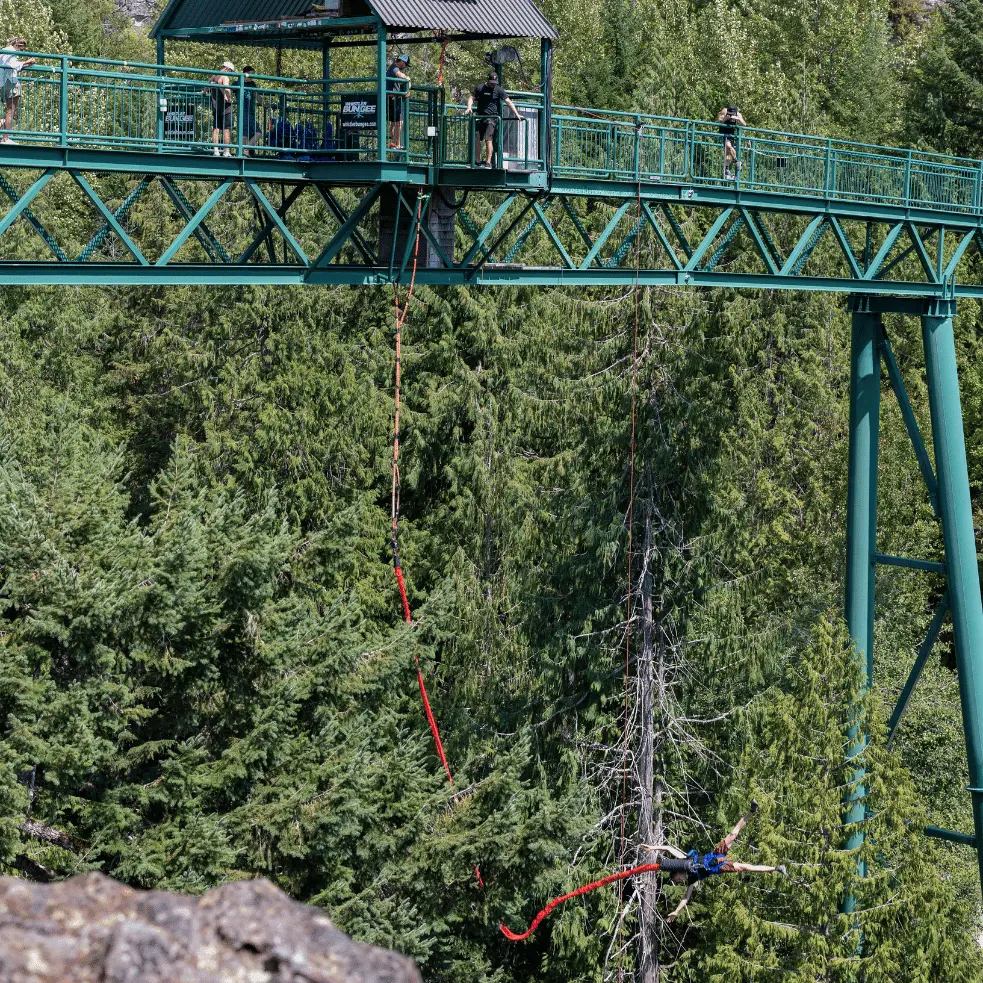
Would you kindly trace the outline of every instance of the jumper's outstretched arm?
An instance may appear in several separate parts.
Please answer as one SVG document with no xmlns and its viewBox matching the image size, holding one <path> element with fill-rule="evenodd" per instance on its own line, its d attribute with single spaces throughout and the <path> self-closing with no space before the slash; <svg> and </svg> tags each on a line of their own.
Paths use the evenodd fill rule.
<svg viewBox="0 0 983 983">
<path fill-rule="evenodd" d="M 640 849 L 654 853 L 665 852 L 670 854 L 677 859 L 686 859 L 687 853 L 674 846 L 669 844 L 648 845 L 643 844 Z"/>
<path fill-rule="evenodd" d="M 667 917 L 666 922 L 671 924 L 688 904 L 692 898 L 698 884 L 691 884 L 687 889 L 682 899 L 675 909 Z"/>
<path fill-rule="evenodd" d="M 717 852 L 725 854 L 729 852 L 734 843 L 753 814 L 758 811 L 759 807 L 757 801 L 752 801 L 750 809 L 738 821 L 732 830 L 724 838 L 718 845 Z"/>
</svg>

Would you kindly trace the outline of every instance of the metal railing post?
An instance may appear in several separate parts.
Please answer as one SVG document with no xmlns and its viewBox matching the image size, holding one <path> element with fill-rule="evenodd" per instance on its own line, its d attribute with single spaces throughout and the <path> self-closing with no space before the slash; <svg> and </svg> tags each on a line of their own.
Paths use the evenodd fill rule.
<svg viewBox="0 0 983 983">
<path fill-rule="evenodd" d="M 905 168 L 904 203 L 907 207 L 910 199 L 911 172 L 912 158 L 912 151 L 908 150 L 906 155 Z"/>
<path fill-rule="evenodd" d="M 59 116 L 60 146 L 64 148 L 68 147 L 68 57 L 63 55 L 60 58 L 60 95 Z"/>
<path fill-rule="evenodd" d="M 501 103 L 499 105 L 499 124 L 496 129 L 495 138 L 493 149 L 494 154 L 493 158 L 496 169 L 503 169 L 504 165 L 504 112 Z"/>
<path fill-rule="evenodd" d="M 387 42 L 387 31 L 380 21 L 377 36 L 377 57 L 376 61 L 377 79 L 377 152 L 376 159 L 384 163 L 387 158 L 387 86 L 386 82 L 387 60 L 386 46 Z"/>
<path fill-rule="evenodd" d="M 824 189 L 828 197 L 832 193 L 832 188 L 831 176 L 832 160 L 832 141 L 827 138 L 826 145 L 825 174 L 824 175 Z"/>
<path fill-rule="evenodd" d="M 693 121 L 687 121 L 684 132 L 684 145 L 683 176 L 692 178 L 693 146 L 693 142 L 695 130 Z"/>
<path fill-rule="evenodd" d="M 244 105 L 244 99 L 245 89 L 244 82 L 245 76 L 241 71 L 238 76 L 237 87 L 236 141 L 236 155 L 240 157 L 244 155 L 243 141 Z"/>
<path fill-rule="evenodd" d="M 635 117 L 634 142 L 633 155 L 633 169 L 635 182 L 638 183 L 641 178 L 640 163 L 641 165 L 641 145 L 643 125 L 641 117 L 637 115 Z"/>
</svg>

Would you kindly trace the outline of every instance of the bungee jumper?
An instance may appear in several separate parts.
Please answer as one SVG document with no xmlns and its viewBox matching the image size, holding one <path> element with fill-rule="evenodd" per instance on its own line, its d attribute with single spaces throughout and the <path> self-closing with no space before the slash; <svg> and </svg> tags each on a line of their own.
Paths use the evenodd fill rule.
<svg viewBox="0 0 983 983">
<path fill-rule="evenodd" d="M 666 919 L 670 924 L 688 904 L 699 884 L 716 874 L 733 873 L 787 873 L 785 866 L 758 865 L 728 860 L 728 853 L 749 819 L 759 809 L 758 802 L 752 801 L 750 808 L 734 827 L 714 848 L 713 853 L 701 855 L 695 850 L 685 852 L 670 844 L 644 845 L 642 849 L 655 853 L 664 852 L 672 855 L 654 862 L 641 865 L 604 877 L 551 900 L 535 917 L 527 930 L 521 933 L 514 932 L 502 923 L 499 930 L 511 941 L 521 941 L 530 937 L 546 917 L 561 904 L 612 883 L 645 873 L 658 872 L 671 873 L 673 883 L 689 885 L 681 902 Z"/>
<path fill-rule="evenodd" d="M 701 855 L 695 850 L 685 852 L 670 844 L 646 845 L 641 848 L 652 853 L 666 852 L 672 855 L 659 860 L 660 871 L 673 874 L 671 881 L 676 884 L 686 883 L 688 887 L 678 906 L 666 919 L 667 923 L 673 922 L 691 900 L 697 887 L 713 875 L 729 873 L 787 873 L 785 866 L 758 865 L 729 860 L 727 855 L 752 815 L 758 811 L 759 806 L 756 801 L 752 801 L 748 812 L 744 814 L 733 828 L 713 849 L 711 853 Z"/>
</svg>

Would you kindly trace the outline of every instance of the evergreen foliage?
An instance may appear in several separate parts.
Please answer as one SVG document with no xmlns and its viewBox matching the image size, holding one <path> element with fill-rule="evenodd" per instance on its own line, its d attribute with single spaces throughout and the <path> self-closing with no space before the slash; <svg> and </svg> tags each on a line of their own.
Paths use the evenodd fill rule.
<svg viewBox="0 0 983 983">
<path fill-rule="evenodd" d="M 658 681 L 651 703 L 651 835 L 706 851 L 756 797 L 763 808 L 734 850 L 738 859 L 789 864 L 790 877 L 715 878 L 674 926 L 647 926 L 663 980 L 977 981 L 983 969 L 975 942 L 980 901 L 973 857 L 918 835 L 925 823 L 971 829 L 958 705 L 946 632 L 888 753 L 883 725 L 941 594 L 939 578 L 897 569 L 878 572 L 876 690 L 859 706 L 857 668 L 836 615 L 842 592 L 849 328 L 841 303 L 827 296 L 671 291 L 419 289 L 405 328 L 401 547 L 416 624 L 402 624 L 387 550 L 393 370 L 391 295 L 355 288 L 2 289 L 0 427 L 0 862 L 4 871 L 44 879 L 95 867 L 135 885 L 199 891 L 232 878 L 266 875 L 358 937 L 412 954 L 431 981 L 602 981 L 617 969 L 651 983 L 635 942 L 644 918 L 635 889 L 599 891 L 559 911 L 528 944 L 507 944 L 496 926 L 526 922 L 544 902 L 639 856 L 643 771 L 635 748 L 647 671 Z M 935 20 L 897 2 L 580 2 L 542 5 L 562 30 L 556 85 L 559 100 L 707 118 L 735 100 L 752 123 L 866 140 L 904 136 L 937 149 L 976 153 L 976 64 L 983 28 L 975 0 L 952 0 Z M 882 550 L 929 557 L 941 546 L 899 416 L 885 391 L 880 504 Z M 32 0 L 0 8 L 0 23 L 38 47 L 127 58 L 149 48 L 99 0 L 53 9 Z M 870 731 L 868 841 L 859 856 L 846 851 L 840 799 L 852 780 L 844 730 L 850 713 Z M 978 310 L 962 304 L 959 337 L 971 475 L 983 466 Z M 887 321 L 918 419 L 929 431 L 917 331 Z M 415 684 L 414 656 L 420 659 L 456 778 L 450 790 L 435 755 Z M 451 49 L 450 92 L 466 89 L 480 63 L 480 44 Z M 131 217 L 166 236 L 169 212 L 147 198 Z M 655 910 L 665 916 L 680 892 L 653 879 Z M 636 412 L 634 499 L 629 498 L 632 401 Z M 183 49 L 180 57 L 210 64 L 220 52 Z M 631 356 L 637 317 L 640 358 L 633 397 Z M 343 52 L 338 71 L 355 70 L 364 52 Z M 858 899 L 855 918 L 838 913 L 844 893 Z M 305 55 L 285 56 L 285 71 L 304 71 Z M 418 71 L 431 79 L 437 67 L 422 51 Z M 635 614 L 626 646 L 626 594 Z M 39 839 L 27 820 L 56 834 Z M 271 51 L 253 60 L 272 71 Z"/>
</svg>

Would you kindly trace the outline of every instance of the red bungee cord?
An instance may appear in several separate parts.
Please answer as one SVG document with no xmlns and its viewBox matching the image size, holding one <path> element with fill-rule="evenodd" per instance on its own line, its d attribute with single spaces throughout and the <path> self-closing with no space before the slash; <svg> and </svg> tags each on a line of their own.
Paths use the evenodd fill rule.
<svg viewBox="0 0 983 983">
<path fill-rule="evenodd" d="M 532 935 L 543 921 L 560 905 L 567 901 L 586 894 L 615 882 L 619 882 L 640 874 L 660 871 L 660 863 L 651 863 L 637 866 L 602 878 L 582 886 L 567 894 L 553 898 L 535 917 L 526 931 L 521 933 L 516 933 L 510 930 L 504 923 L 500 923 L 500 930 L 505 937 L 513 942 L 526 940 Z"/>
<path fill-rule="evenodd" d="M 399 495 L 400 489 L 398 461 L 399 451 L 399 420 L 401 400 L 401 333 L 408 311 L 415 284 L 420 236 L 421 207 L 418 201 L 416 217 L 417 228 L 413 254 L 413 264 L 409 289 L 401 311 L 397 286 L 394 293 L 396 318 L 395 327 L 395 388 L 394 439 L 392 485 L 392 541 L 394 571 L 401 599 L 404 621 L 409 624 L 413 622 L 398 550 Z M 453 776 L 443 747 L 438 727 L 430 703 L 418 657 L 414 654 L 419 688 L 428 724 L 440 759 L 451 787 L 454 786 Z"/>
<path fill-rule="evenodd" d="M 421 206 L 418 200 L 416 216 L 416 235 L 413 253 L 413 263 L 410 283 L 406 298 L 401 309 L 397 284 L 394 291 L 395 315 L 395 385 L 394 434 L 392 480 L 392 521 L 391 540 L 394 570 L 401 601 L 404 623 L 412 624 L 412 616 L 398 549 L 398 540 L 400 505 L 399 448 L 399 424 L 401 401 L 401 335 L 413 293 L 418 262 L 418 254 L 421 231 Z M 419 689 L 426 717 L 436 748 L 450 787 L 454 788 L 453 776 L 443 746 L 438 726 L 432 709 L 418 657 L 414 654 Z M 479 867 L 475 864 L 474 873 L 479 886 L 485 887 Z"/>
<path fill-rule="evenodd" d="M 443 85 L 445 58 L 447 48 L 449 44 L 449 40 L 445 38 L 442 40 L 439 61 L 439 67 L 436 85 Z M 437 38 L 441 37 L 438 33 Z"/>
</svg>

